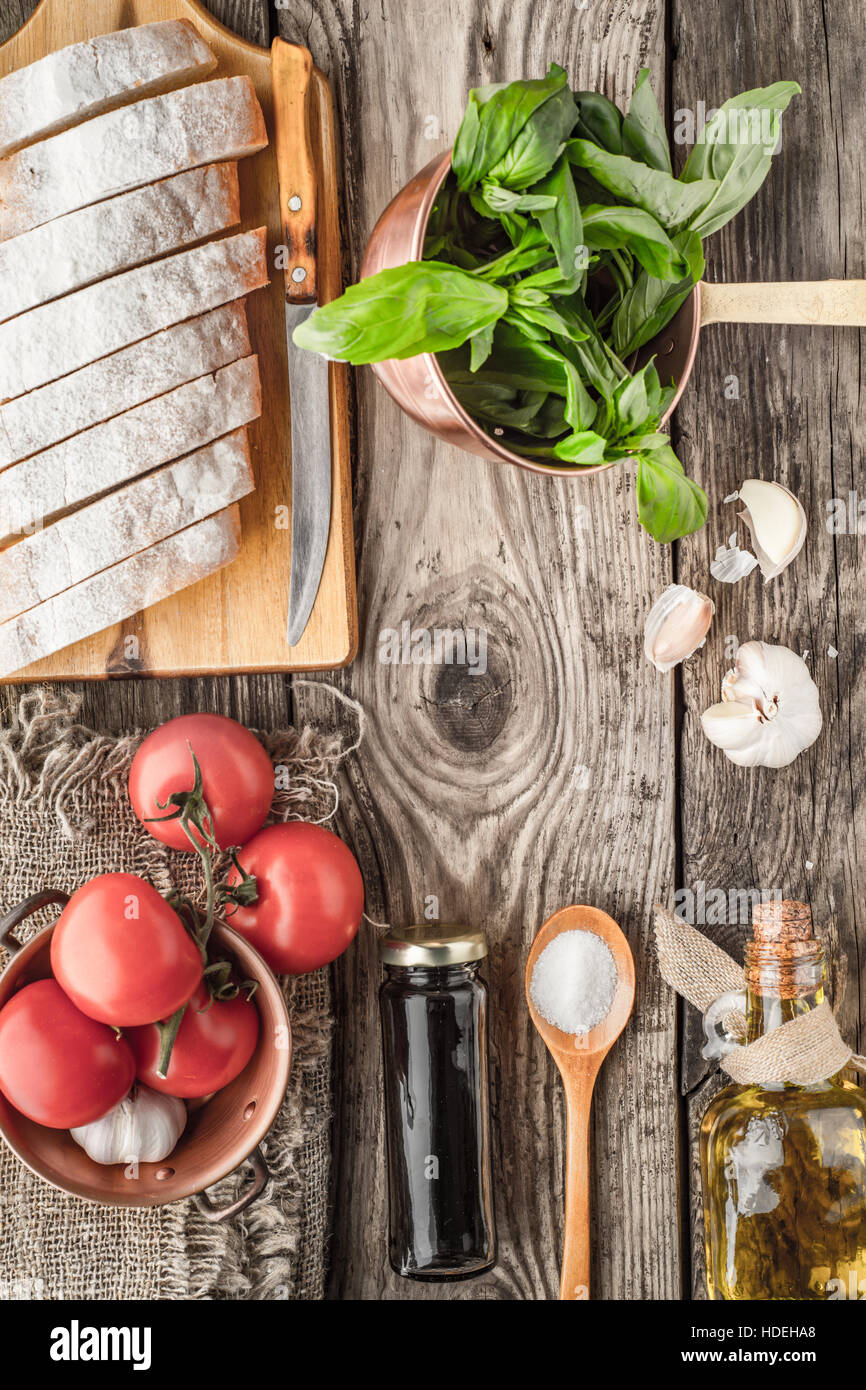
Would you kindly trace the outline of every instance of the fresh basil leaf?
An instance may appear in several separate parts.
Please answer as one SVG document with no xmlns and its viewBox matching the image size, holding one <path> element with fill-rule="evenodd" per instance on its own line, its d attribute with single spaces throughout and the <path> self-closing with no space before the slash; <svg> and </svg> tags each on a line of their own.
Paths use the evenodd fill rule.
<svg viewBox="0 0 866 1390">
<path fill-rule="evenodd" d="M 552 168 L 576 122 L 577 112 L 572 95 L 567 86 L 563 86 L 534 111 L 503 156 L 489 172 L 489 179 L 499 183 L 510 189 L 521 190 L 535 183 Z"/>
<path fill-rule="evenodd" d="M 472 416 L 491 426 L 522 430 L 527 429 L 532 425 L 547 398 L 544 392 L 514 393 L 483 380 L 473 380 L 468 383 L 449 380 L 449 384 L 460 403 Z M 497 391 L 505 392 L 504 399 Z"/>
<path fill-rule="evenodd" d="M 605 449 L 605 439 L 591 430 L 573 432 L 555 444 L 553 450 L 556 457 L 565 462 L 586 466 L 599 464 L 604 461 Z"/>
<path fill-rule="evenodd" d="M 675 283 L 652 277 L 645 270 L 637 277 L 630 291 L 624 297 L 613 319 L 613 341 L 619 356 L 626 357 L 651 340 L 668 324 L 703 275 L 704 260 L 700 238 L 693 232 L 678 233 L 672 240 L 685 259 L 690 273 L 679 282 Z"/>
<path fill-rule="evenodd" d="M 546 344 L 550 336 L 550 328 L 545 324 L 541 324 L 535 311 L 520 308 L 508 309 L 500 322 L 510 325 L 526 338 L 537 343 Z"/>
<path fill-rule="evenodd" d="M 515 246 L 483 264 L 477 273 L 487 279 L 503 279 L 552 262 L 553 257 L 547 240 L 538 224 L 528 222 L 524 228 L 519 241 Z"/>
<path fill-rule="evenodd" d="M 590 429 L 596 417 L 596 402 L 585 387 L 578 371 L 573 364 L 566 361 L 566 403 L 564 415 L 565 420 L 575 432 L 586 432 Z"/>
<path fill-rule="evenodd" d="M 628 436 L 646 424 L 651 416 L 646 377 L 647 372 L 656 375 L 652 363 L 648 363 L 642 370 L 621 382 L 614 392 L 613 402 L 617 425 L 617 436 Z"/>
<path fill-rule="evenodd" d="M 566 87 L 567 78 L 564 69 L 552 63 L 548 75 L 543 79 L 520 81 L 470 90 L 468 106 L 456 138 L 452 155 L 452 166 L 460 190 L 465 191 L 485 177 L 505 155 L 535 111 L 557 92 Z"/>
<path fill-rule="evenodd" d="M 781 81 L 764 88 L 753 89 L 726 100 L 704 124 L 680 176 L 683 183 L 708 178 L 722 179 L 730 170 L 743 150 L 758 144 L 771 155 L 779 134 L 771 129 L 773 114 L 781 117 L 794 95 L 800 94 L 801 89 L 796 82 Z M 765 112 L 770 119 L 763 130 L 764 117 Z"/>
<path fill-rule="evenodd" d="M 380 272 L 347 289 L 340 298 L 322 306 L 294 330 L 293 341 L 300 347 L 356 364 L 406 357 L 456 347 L 500 318 L 509 305 L 507 291 L 452 266 L 433 261 L 412 263 Z"/>
<path fill-rule="evenodd" d="M 693 216 L 689 224 L 692 230 L 705 237 L 720 229 L 752 198 L 767 177 L 781 130 L 781 116 L 792 98 L 801 90 L 796 83 L 780 82 L 768 88 L 745 94 L 726 103 L 705 126 L 683 172 L 684 181 L 708 162 L 718 186 L 713 198 Z"/>
<path fill-rule="evenodd" d="M 637 492 L 639 517 L 641 522 L 659 543 L 668 543 L 700 529 L 705 523 L 708 503 L 706 495 L 697 483 L 686 477 L 682 465 L 669 444 L 641 454 L 638 461 Z"/>
<path fill-rule="evenodd" d="M 603 94 L 595 92 L 578 91 L 573 94 L 578 110 L 578 119 L 574 132 L 575 136 L 590 141 L 613 154 L 623 154 L 622 126 L 623 118 L 617 107 Z"/>
<path fill-rule="evenodd" d="M 641 208 L 621 206 L 609 207 L 591 206 L 583 210 L 583 234 L 585 243 L 590 247 L 614 250 L 623 247 L 630 250 L 646 271 L 655 278 L 676 282 L 682 280 L 687 271 L 686 259 L 669 238 L 655 218 Z"/>
<path fill-rule="evenodd" d="M 470 348 L 470 369 L 473 373 L 477 372 L 487 359 L 492 349 L 495 324 L 491 323 L 475 333 L 469 340 Z"/>
<path fill-rule="evenodd" d="M 583 248 L 583 237 L 581 212 L 570 164 L 564 156 L 559 158 L 553 168 L 544 180 L 534 186 L 532 193 L 552 196 L 556 199 L 552 209 L 538 212 L 537 219 L 556 256 L 557 264 L 564 278 L 570 279 L 583 273 L 579 264 L 580 254 Z"/>
<path fill-rule="evenodd" d="M 572 139 L 566 144 L 566 154 L 572 163 L 585 170 L 600 184 L 616 196 L 619 201 L 643 209 L 669 230 L 688 222 L 706 205 L 718 189 L 715 179 L 704 179 L 685 184 L 669 175 L 628 157 L 611 154 L 584 140 Z"/>
<path fill-rule="evenodd" d="M 639 73 L 628 113 L 622 121 L 622 152 L 661 172 L 672 174 L 669 144 L 665 126 L 652 87 L 648 68 L 642 68 Z"/>
<path fill-rule="evenodd" d="M 555 195 L 547 196 L 539 194 L 532 190 L 522 193 L 484 179 L 481 186 L 481 198 L 485 206 L 498 216 L 505 212 L 537 212 L 555 208 L 557 199 Z"/>
</svg>

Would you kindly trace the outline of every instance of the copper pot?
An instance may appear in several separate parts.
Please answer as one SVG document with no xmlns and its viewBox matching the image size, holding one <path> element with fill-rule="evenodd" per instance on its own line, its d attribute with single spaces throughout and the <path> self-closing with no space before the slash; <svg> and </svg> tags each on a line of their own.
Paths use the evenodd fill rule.
<svg viewBox="0 0 866 1390">
<path fill-rule="evenodd" d="M 583 468 L 529 459 L 514 453 L 488 433 L 464 410 L 449 386 L 435 355 L 429 353 L 410 358 L 371 364 L 374 372 L 393 398 L 411 418 L 448 443 L 488 459 L 513 464 L 532 472 L 572 478 L 596 473 L 612 466 L 609 462 Z M 438 193 L 451 167 L 451 151 L 432 160 L 399 192 L 380 217 L 370 237 L 361 266 L 361 279 L 382 270 L 421 259 L 429 216 Z M 694 360 L 700 316 L 700 286 L 695 289 L 655 344 L 646 346 L 638 356 L 641 362 L 655 351 L 663 379 L 677 382 L 677 393 L 663 420 L 668 419 L 684 388 Z"/>
<path fill-rule="evenodd" d="M 66 1131 L 43 1127 L 22 1116 L 0 1093 L 0 1135 L 29 1169 L 53 1186 L 78 1197 L 109 1205 L 151 1207 L 193 1197 L 208 1221 L 222 1221 L 247 1207 L 264 1189 L 270 1176 L 259 1146 L 278 1113 L 287 1086 L 291 1063 L 291 1028 L 285 1001 L 276 977 L 250 943 L 229 927 L 216 925 L 211 938 L 215 946 L 232 957 L 242 977 L 254 980 L 259 984 L 254 997 L 262 1020 L 257 1048 L 246 1068 L 235 1080 L 204 1103 L 192 1104 L 186 1127 L 173 1153 L 161 1163 L 141 1163 L 134 1179 L 127 1177 L 124 1165 L 97 1165 Z M 13 957 L 0 978 L 0 1009 L 21 987 L 51 975 L 49 952 L 54 925 L 47 926 L 23 946 L 9 933 L 31 913 L 49 904 L 66 905 L 68 896 L 50 889 L 27 900 L 0 920 L 0 943 Z M 251 1181 L 238 1199 L 226 1207 L 216 1207 L 203 1191 L 247 1162 L 252 1165 Z"/>
<path fill-rule="evenodd" d="M 676 393 L 661 422 L 666 424 L 681 397 L 693 368 L 701 326 L 717 322 L 866 327 L 866 280 L 780 283 L 697 285 L 665 329 L 635 355 L 638 368 L 655 355 L 662 383 L 675 382 Z M 425 354 L 404 360 L 390 360 L 373 365 L 373 370 L 390 394 L 410 417 L 446 442 L 488 459 L 509 463 L 536 473 L 575 478 L 602 471 L 612 464 L 578 467 L 527 459 L 509 450 L 474 421 L 455 398 L 434 355 Z M 361 266 L 361 278 L 422 257 L 425 234 L 432 206 L 451 165 L 450 151 L 428 163 L 393 199 L 373 229 Z"/>
</svg>

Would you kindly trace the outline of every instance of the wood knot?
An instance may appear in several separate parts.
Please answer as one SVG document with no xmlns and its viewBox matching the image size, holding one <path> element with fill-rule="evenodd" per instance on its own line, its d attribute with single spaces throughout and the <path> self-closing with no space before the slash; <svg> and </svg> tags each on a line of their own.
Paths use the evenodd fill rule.
<svg viewBox="0 0 866 1390">
<path fill-rule="evenodd" d="M 483 673 L 465 664 L 448 665 L 437 668 L 428 710 L 440 736 L 459 752 L 476 754 L 486 752 L 500 735 L 507 721 L 512 703 L 512 691 L 509 670 L 497 652 L 489 649 L 487 655 L 487 668 Z"/>
</svg>

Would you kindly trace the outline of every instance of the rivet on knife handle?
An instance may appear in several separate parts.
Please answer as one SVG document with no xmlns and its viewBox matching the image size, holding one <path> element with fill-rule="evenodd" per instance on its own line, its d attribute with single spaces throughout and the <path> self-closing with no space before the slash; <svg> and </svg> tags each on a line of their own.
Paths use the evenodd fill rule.
<svg viewBox="0 0 866 1390">
<path fill-rule="evenodd" d="M 272 78 L 275 95 L 275 140 L 281 204 L 281 217 L 288 254 L 285 276 L 287 301 L 300 304 L 318 302 L 317 256 L 317 196 L 316 173 L 310 133 L 310 102 L 313 73 L 312 57 L 307 50 L 277 39 L 272 46 Z"/>
</svg>

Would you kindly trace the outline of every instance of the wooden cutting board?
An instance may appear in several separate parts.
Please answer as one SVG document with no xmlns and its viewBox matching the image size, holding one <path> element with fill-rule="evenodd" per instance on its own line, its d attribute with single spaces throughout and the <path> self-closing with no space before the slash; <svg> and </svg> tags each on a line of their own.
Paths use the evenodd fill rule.
<svg viewBox="0 0 866 1390">
<path fill-rule="evenodd" d="M 70 43 L 131 25 L 171 18 L 189 18 L 220 59 L 214 76 L 250 75 L 263 108 L 271 142 L 268 149 L 240 162 L 242 229 L 268 225 L 271 286 L 247 298 L 252 350 L 259 354 L 263 391 L 263 417 L 249 429 L 257 491 L 240 503 L 244 543 L 240 557 L 220 573 L 83 642 L 79 642 L 13 675 L 11 681 L 87 679 L 136 674 L 160 676 L 325 669 L 347 664 L 356 655 L 357 629 L 349 440 L 345 366 L 330 364 L 333 473 L 331 529 L 323 576 L 309 624 L 297 647 L 289 648 L 286 641 L 291 545 L 291 441 L 282 270 L 274 270 L 273 251 L 283 240 L 279 209 L 269 51 L 244 41 L 219 24 L 194 0 L 44 0 L 28 22 L 0 51 L 0 77 Z M 317 71 L 314 96 L 317 111 L 320 230 L 320 298 L 327 301 L 341 292 L 337 189 L 332 102 L 326 79 Z"/>
</svg>

